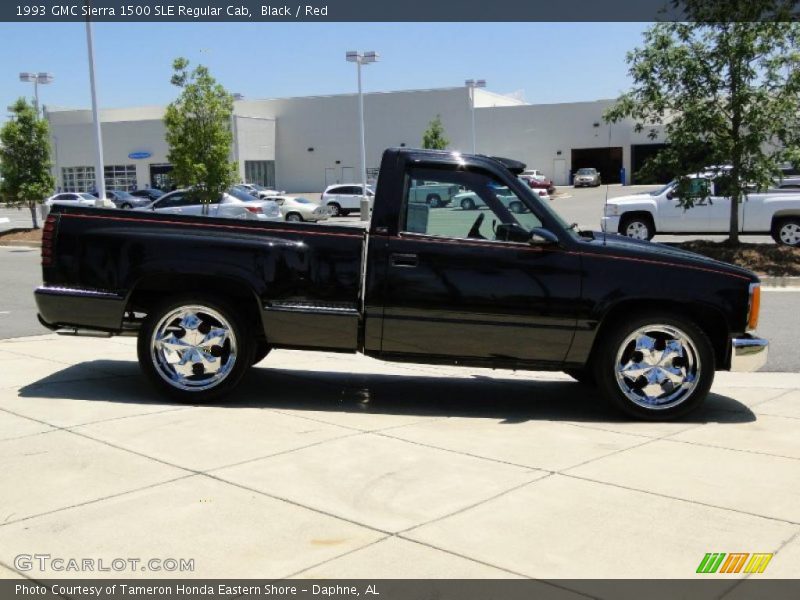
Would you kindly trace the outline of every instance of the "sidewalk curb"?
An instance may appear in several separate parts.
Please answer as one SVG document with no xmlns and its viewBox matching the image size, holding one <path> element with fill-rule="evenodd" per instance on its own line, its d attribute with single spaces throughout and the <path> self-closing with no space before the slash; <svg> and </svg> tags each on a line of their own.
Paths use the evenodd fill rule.
<svg viewBox="0 0 800 600">
<path fill-rule="evenodd" d="M 0 246 L 13 247 L 41 247 L 41 241 L 10 240 L 4 241 L 0 240 Z"/>
<path fill-rule="evenodd" d="M 762 286 L 763 287 L 792 288 L 800 289 L 800 277 L 796 276 L 780 276 L 776 277 L 764 276 L 760 278 Z"/>
</svg>

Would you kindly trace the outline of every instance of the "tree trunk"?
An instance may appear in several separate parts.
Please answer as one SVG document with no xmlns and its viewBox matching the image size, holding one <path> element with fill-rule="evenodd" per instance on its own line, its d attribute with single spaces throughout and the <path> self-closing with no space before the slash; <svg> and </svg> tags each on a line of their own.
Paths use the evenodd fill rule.
<svg viewBox="0 0 800 600">
<path fill-rule="evenodd" d="M 739 230 L 738 208 L 740 201 L 740 192 L 738 188 L 734 187 L 731 197 L 730 210 L 729 244 L 734 245 L 739 245 Z M 738 178 L 738 169 L 735 168 L 731 170 Z"/>
<path fill-rule="evenodd" d="M 29 205 L 29 209 L 31 214 L 33 229 L 39 229 L 38 221 L 37 216 L 37 208 L 35 202 L 31 202 Z"/>
</svg>

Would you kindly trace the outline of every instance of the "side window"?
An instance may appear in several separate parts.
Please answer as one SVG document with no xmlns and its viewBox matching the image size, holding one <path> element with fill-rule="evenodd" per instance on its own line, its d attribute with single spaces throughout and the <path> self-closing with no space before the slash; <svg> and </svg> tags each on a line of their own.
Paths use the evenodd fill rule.
<svg viewBox="0 0 800 600">
<path fill-rule="evenodd" d="M 329 195 L 341 195 L 346 193 L 346 187 L 340 187 L 342 186 L 338 187 L 335 187 L 330 189 L 328 192 Z"/>
<path fill-rule="evenodd" d="M 169 208 L 173 207 L 180 206 L 184 198 L 184 192 L 177 192 L 168 195 L 160 199 L 156 202 L 155 207 L 157 209 Z"/>
<path fill-rule="evenodd" d="M 406 179 L 404 206 L 402 216 L 401 231 L 448 238 L 524 242 L 529 239 L 532 228 L 541 226 L 541 221 L 530 209 L 525 199 L 501 183 L 482 173 L 451 170 L 419 168 L 411 170 Z"/>
</svg>

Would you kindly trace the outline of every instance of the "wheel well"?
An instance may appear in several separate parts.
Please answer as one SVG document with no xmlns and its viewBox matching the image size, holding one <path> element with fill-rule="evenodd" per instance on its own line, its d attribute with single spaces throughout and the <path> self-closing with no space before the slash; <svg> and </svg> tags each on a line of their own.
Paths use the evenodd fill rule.
<svg viewBox="0 0 800 600">
<path fill-rule="evenodd" d="M 662 311 L 672 313 L 692 320 L 708 337 L 711 342 L 715 357 L 716 369 L 725 369 L 730 367 L 728 349 L 730 331 L 727 321 L 722 313 L 716 309 L 705 305 L 679 302 L 646 300 L 647 308 L 642 310 L 642 299 L 634 299 L 620 302 L 609 309 L 602 319 L 595 336 L 589 358 L 590 362 L 599 342 L 603 337 L 605 331 L 616 324 L 630 319 L 632 314 L 650 313 Z"/>
<path fill-rule="evenodd" d="M 262 331 L 261 308 L 257 294 L 248 284 L 236 279 L 203 275 L 178 275 L 170 273 L 147 276 L 138 281 L 127 300 L 125 312 L 148 313 L 166 298 L 174 294 L 182 294 L 213 295 L 232 303 L 242 311 L 247 323 L 257 327 L 256 331 Z"/>
<path fill-rule="evenodd" d="M 630 212 L 626 212 L 621 215 L 619 225 L 619 233 L 624 233 L 624 227 L 627 222 L 632 219 L 637 218 L 641 219 L 649 224 L 654 234 L 656 230 L 652 214 L 646 211 L 632 211 Z"/>
<path fill-rule="evenodd" d="M 782 222 L 788 219 L 800 220 L 800 213 L 785 211 L 781 212 L 779 211 L 774 214 L 772 218 L 772 222 L 771 229 L 775 229 Z"/>
<path fill-rule="evenodd" d="M 435 193 L 432 193 L 427 195 L 426 200 L 430 201 L 431 200 L 435 199 L 437 200 L 441 200 L 441 198 L 439 194 Z"/>
</svg>

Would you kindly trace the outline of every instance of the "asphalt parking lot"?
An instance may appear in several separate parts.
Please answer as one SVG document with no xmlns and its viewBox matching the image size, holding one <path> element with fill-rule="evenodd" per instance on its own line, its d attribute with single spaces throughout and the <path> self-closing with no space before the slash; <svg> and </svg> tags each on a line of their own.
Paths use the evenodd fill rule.
<svg viewBox="0 0 800 600">
<path fill-rule="evenodd" d="M 800 381 L 795 374 L 719 374 L 705 407 L 687 419 L 673 423 L 639 423 L 619 418 L 590 390 L 561 375 L 387 364 L 364 357 L 277 351 L 249 372 L 230 404 L 198 406 L 175 405 L 153 394 L 138 374 L 133 339 L 76 339 L 50 336 L 0 341 L 0 576 L 15 577 L 14 560 L 19 553 L 47 553 L 56 557 L 194 559 L 191 577 L 446 578 L 690 578 L 706 552 L 735 551 L 776 553 L 762 577 L 795 577 L 800 556 Z M 135 570 L 122 576 L 169 576 L 175 574 Z M 55 576 L 34 566 L 28 577 Z M 58 577 L 78 577 L 81 573 L 61 572 Z M 121 576 L 113 571 L 92 576 Z"/>
</svg>

